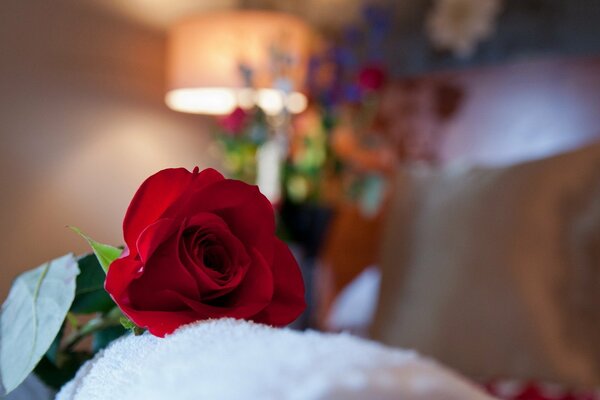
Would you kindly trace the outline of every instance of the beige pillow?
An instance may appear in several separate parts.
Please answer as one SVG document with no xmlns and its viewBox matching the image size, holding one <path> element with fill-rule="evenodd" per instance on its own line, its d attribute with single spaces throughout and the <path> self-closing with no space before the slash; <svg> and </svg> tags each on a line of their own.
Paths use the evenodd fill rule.
<svg viewBox="0 0 600 400">
<path fill-rule="evenodd" d="M 378 308 L 372 332 L 373 337 L 388 344 L 416 349 L 476 378 L 508 377 L 545 379 L 578 385 L 600 385 L 600 143 L 571 153 L 503 168 L 479 168 L 430 172 L 404 171 L 398 174 L 394 204 L 391 210 L 382 250 L 382 285 Z"/>
</svg>

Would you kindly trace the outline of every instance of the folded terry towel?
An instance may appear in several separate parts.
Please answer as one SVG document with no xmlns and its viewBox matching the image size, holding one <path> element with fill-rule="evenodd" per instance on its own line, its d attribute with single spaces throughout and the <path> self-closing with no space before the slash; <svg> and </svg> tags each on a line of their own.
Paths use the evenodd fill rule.
<svg viewBox="0 0 600 400">
<path fill-rule="evenodd" d="M 57 400 L 156 399 L 196 400 L 200 399 L 221 400 L 230 399 L 317 400 L 326 399 L 483 400 L 490 399 L 458 376 L 410 351 L 397 350 L 344 334 L 326 334 L 315 332 L 299 332 L 230 319 L 221 319 L 202 322 L 186 326 L 163 339 L 146 334 L 139 336 L 128 336 L 118 340 L 82 367 L 75 378 L 63 388 L 57 396 Z"/>
</svg>

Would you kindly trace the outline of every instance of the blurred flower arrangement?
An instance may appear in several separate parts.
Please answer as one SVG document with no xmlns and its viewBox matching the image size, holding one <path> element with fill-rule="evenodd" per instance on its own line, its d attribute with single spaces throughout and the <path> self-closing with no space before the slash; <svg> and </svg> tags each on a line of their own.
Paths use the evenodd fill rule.
<svg viewBox="0 0 600 400">
<path fill-rule="evenodd" d="M 323 52 L 314 57 L 309 68 L 309 76 L 308 87 L 327 133 L 327 152 L 332 158 L 331 165 L 336 184 L 326 186 L 336 188 L 337 192 L 342 194 L 343 198 L 357 203 L 365 215 L 373 215 L 377 213 L 382 202 L 385 188 L 384 175 L 393 168 L 395 155 L 391 149 L 385 145 L 386 139 L 377 128 L 377 117 L 382 99 L 382 93 L 394 68 L 395 61 L 393 55 L 386 51 L 386 43 L 391 40 L 393 11 L 389 7 L 367 6 L 363 8 L 362 19 L 352 26 L 347 27 L 339 40 L 333 43 Z"/>
<path fill-rule="evenodd" d="M 224 167 L 230 177 L 242 180 L 249 183 L 255 183 L 256 179 L 256 159 L 257 149 L 267 140 L 269 133 L 265 113 L 257 107 L 248 111 L 238 107 L 231 114 L 218 119 L 218 128 L 216 137 L 224 156 Z"/>
<path fill-rule="evenodd" d="M 268 115 L 258 107 L 247 109 L 238 108 L 229 115 L 218 120 L 217 139 L 224 154 L 224 167 L 230 176 L 253 183 L 257 181 L 257 155 L 261 146 L 281 131 L 285 131 L 283 166 L 281 177 L 281 186 L 285 199 L 294 203 L 334 203 L 341 185 L 342 192 L 354 199 L 362 197 L 367 187 L 371 194 L 366 197 L 376 201 L 379 195 L 373 195 L 373 190 L 381 191 L 380 174 L 391 166 L 392 156 L 380 146 L 381 139 L 372 134 L 372 128 L 379 105 L 381 91 L 388 80 L 389 60 L 385 59 L 384 43 L 391 32 L 391 15 L 386 8 L 370 6 L 363 9 L 363 21 L 347 29 L 342 40 L 327 46 L 310 61 L 306 85 L 311 101 L 305 112 L 293 117 L 284 109 L 276 115 Z M 274 80 L 281 90 L 287 90 L 282 66 L 289 62 L 281 52 L 275 52 L 273 57 L 274 73 L 278 74 Z M 248 85 L 252 86 L 252 72 L 241 68 Z"/>
<path fill-rule="evenodd" d="M 245 86 L 254 97 L 247 102 L 247 106 L 235 108 L 233 112 L 217 119 L 216 137 L 223 155 L 223 166 L 230 177 L 261 186 L 263 192 L 274 204 L 280 200 L 279 180 L 281 179 L 281 162 L 287 157 L 292 117 L 292 112 L 297 112 L 299 108 L 304 108 L 303 99 L 294 98 L 293 80 L 289 76 L 297 61 L 285 51 L 285 45 L 275 43 L 270 46 L 270 71 L 274 88 L 269 92 L 270 100 L 265 104 L 261 104 L 259 91 L 256 90 L 254 83 L 254 71 L 243 63 L 239 67 Z"/>
<path fill-rule="evenodd" d="M 396 91 L 389 90 L 391 79 L 402 71 L 398 52 L 389 47 L 394 44 L 393 5 L 368 5 L 363 8 L 361 19 L 345 29 L 339 37 L 323 46 L 310 60 L 305 87 L 309 97 L 308 107 L 301 114 L 293 115 L 284 107 L 278 114 L 267 114 L 258 107 L 247 109 L 239 108 L 229 115 L 220 119 L 217 137 L 224 155 L 224 167 L 230 176 L 251 183 L 259 182 L 260 168 L 257 161 L 260 148 L 275 138 L 281 149 L 279 184 L 284 202 L 330 205 L 349 200 L 357 205 L 366 217 L 376 215 L 384 201 L 388 176 L 398 163 L 417 160 L 433 162 L 434 156 L 432 127 L 407 126 L 436 118 L 435 116 L 415 117 L 415 110 L 398 113 L 399 103 L 428 103 L 425 107 L 433 110 L 437 88 L 424 88 L 408 84 Z M 448 19 L 458 13 L 458 7 L 466 13 L 467 23 L 456 22 L 467 30 L 462 37 L 454 36 L 446 44 L 462 54 L 472 51 L 477 41 L 490 33 L 492 20 L 499 8 L 497 0 L 485 0 L 486 6 L 475 6 L 473 1 L 461 0 L 439 0 L 432 9 L 428 24 L 434 44 L 438 44 L 440 35 L 447 37 Z M 293 62 L 282 50 L 273 50 L 272 70 L 276 87 L 285 94 L 290 92 L 290 83 L 285 77 L 285 67 Z M 252 88 L 252 71 L 241 68 L 248 86 Z M 403 119 L 405 127 L 398 127 L 398 119 Z M 408 121 L 412 118 L 422 118 L 419 122 Z M 462 3 L 450 8 L 452 1 Z"/>
</svg>

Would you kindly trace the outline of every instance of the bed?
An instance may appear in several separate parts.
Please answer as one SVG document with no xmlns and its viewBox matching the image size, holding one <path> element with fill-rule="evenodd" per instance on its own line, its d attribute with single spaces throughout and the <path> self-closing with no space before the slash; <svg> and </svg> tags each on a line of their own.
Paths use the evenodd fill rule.
<svg viewBox="0 0 600 400">
<path fill-rule="evenodd" d="M 335 247 L 328 253 L 321 273 L 331 281 L 319 320 L 327 330 L 351 332 L 397 346 L 409 347 L 436 358 L 479 382 L 490 382 L 490 391 L 502 397 L 543 398 L 544 382 L 552 383 L 548 399 L 581 394 L 581 398 L 593 398 L 594 388 L 600 387 L 600 353 L 598 344 L 600 317 L 597 293 L 600 285 L 600 117 L 600 57 L 529 59 L 501 66 L 443 72 L 410 78 L 413 86 L 450 85 L 462 93 L 460 104 L 451 117 L 434 127 L 436 160 L 428 165 L 403 163 L 390 178 L 390 202 L 380 215 L 361 224 L 369 238 L 365 243 L 384 243 L 370 254 L 363 254 L 357 265 L 337 261 Z M 340 230 L 334 220 L 332 242 L 344 243 L 336 235 Z M 505 382 L 511 389 L 494 389 L 494 382 Z M 390 111 L 390 116 L 401 115 L 400 104 Z M 407 85 L 399 80 L 397 88 Z"/>
<path fill-rule="evenodd" d="M 492 382 L 509 378 L 518 382 L 555 382 L 567 388 L 578 388 L 587 393 L 600 385 L 600 350 L 597 339 L 600 333 L 600 142 L 563 154 L 501 167 L 408 168 L 399 171 L 394 183 L 394 194 L 385 229 L 380 265 L 368 268 L 343 290 L 334 303 L 327 324 L 330 330 L 349 330 L 392 345 L 410 348 L 437 359 L 480 382 Z"/>
</svg>

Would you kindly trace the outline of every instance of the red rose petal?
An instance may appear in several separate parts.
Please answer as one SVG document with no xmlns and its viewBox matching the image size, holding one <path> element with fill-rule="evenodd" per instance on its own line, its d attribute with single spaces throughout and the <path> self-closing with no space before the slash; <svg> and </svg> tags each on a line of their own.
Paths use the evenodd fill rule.
<svg viewBox="0 0 600 400">
<path fill-rule="evenodd" d="M 178 228 L 175 224 L 175 221 L 171 219 L 160 219 L 155 222 L 144 229 L 139 236 L 136 242 L 137 253 L 139 256 L 142 262 L 147 262 L 159 246 L 169 239 L 174 234 L 177 232 Z"/>
<path fill-rule="evenodd" d="M 191 268 L 187 267 L 191 274 L 195 276 L 200 296 L 205 302 L 223 296 L 236 289 L 244 278 L 247 271 L 250 265 L 250 259 L 249 257 L 245 263 L 229 267 L 234 270 L 228 273 L 225 278 L 216 279 L 209 274 L 210 268 L 203 265 Z"/>
<path fill-rule="evenodd" d="M 131 307 L 122 308 L 123 312 L 134 322 L 139 326 L 147 329 L 154 335 L 162 337 L 169 334 L 182 325 L 202 320 L 213 318 L 222 318 L 226 317 L 242 319 L 248 318 L 264 305 L 248 303 L 232 307 L 222 307 L 205 304 L 186 297 L 175 291 L 165 291 L 165 293 L 161 293 L 161 297 L 173 299 L 181 304 L 185 304 L 186 308 L 174 311 L 156 310 L 137 310 Z"/>
<path fill-rule="evenodd" d="M 273 283 L 271 271 L 269 267 L 259 253 L 255 252 L 253 255 L 253 261 L 247 273 L 245 278 L 236 290 L 211 302 L 205 302 L 198 299 L 197 300 L 181 295 L 179 299 L 197 312 L 196 320 L 227 317 L 238 318 L 249 318 L 255 315 L 267 306 L 271 301 L 273 294 Z"/>
<path fill-rule="evenodd" d="M 304 294 L 305 290 L 303 281 L 298 264 L 287 245 L 278 239 L 275 239 L 275 256 L 272 270 L 275 288 L 274 294 L 270 305 L 260 313 L 252 318 L 256 322 L 264 323 L 276 326 L 284 326 L 294 321 L 304 310 L 306 306 Z"/>
<path fill-rule="evenodd" d="M 384 84 L 385 84 L 387 76 L 385 70 L 381 66 L 377 65 L 368 65 L 360 70 L 358 76 L 358 83 L 361 88 L 365 90 L 375 91 L 381 89 Z"/>
<path fill-rule="evenodd" d="M 262 306 L 250 303 L 234 307 L 223 307 L 206 304 L 185 297 L 175 292 L 174 295 L 179 296 L 181 301 L 186 303 L 188 307 L 195 312 L 195 317 L 194 321 L 198 321 L 213 318 L 223 318 L 227 317 L 232 318 L 243 319 L 248 318 L 255 313 L 257 308 Z"/>
<path fill-rule="evenodd" d="M 129 305 L 129 300 L 126 291 L 130 283 L 141 275 L 142 268 L 143 264 L 139 261 L 129 256 L 129 252 L 127 247 L 120 258 L 112 262 L 107 273 L 105 284 L 105 290 L 110 294 L 113 299 L 120 307 Z"/>
<path fill-rule="evenodd" d="M 303 282 L 298 265 L 286 245 L 275 237 L 275 220 L 272 206 L 256 187 L 235 180 L 226 180 L 214 170 L 188 172 L 182 168 L 160 171 L 143 183 L 130 204 L 123 226 L 127 247 L 121 258 L 115 261 L 109 269 L 105 286 L 124 313 L 138 325 L 147 328 L 153 335 L 164 336 L 182 325 L 203 319 L 225 317 L 244 318 L 274 325 L 285 325 L 295 319 L 305 308 Z"/>
<path fill-rule="evenodd" d="M 253 313 L 254 314 L 265 308 L 269 304 L 273 297 L 274 291 L 273 283 L 274 278 L 270 267 L 262 256 L 262 254 L 255 249 L 251 249 L 250 254 L 252 261 L 245 277 L 237 289 L 226 297 L 228 307 L 239 307 L 248 304 L 255 304 L 256 308 Z"/>
<path fill-rule="evenodd" d="M 191 216 L 202 212 L 213 212 L 220 216 L 227 224 L 232 232 L 237 237 L 248 247 L 254 247 L 262 254 L 268 264 L 271 264 L 273 256 L 273 239 L 275 231 L 275 221 L 273 207 L 266 197 L 262 195 L 256 186 L 249 185 L 240 181 L 227 179 L 212 185 L 202 188 L 186 199 L 185 205 L 183 201 L 173 206 L 165 216 L 170 216 L 179 210 L 183 210 Z"/>
<path fill-rule="evenodd" d="M 181 299 L 182 295 L 178 294 L 178 292 L 172 289 L 160 289 L 152 293 L 152 296 L 145 297 L 141 306 L 136 299 L 132 296 L 132 300 L 129 309 L 137 311 L 164 311 L 177 312 L 187 310 L 188 308 L 185 303 Z"/>
<path fill-rule="evenodd" d="M 133 281 L 129 283 L 128 291 L 130 299 L 131 306 L 138 309 L 164 309 L 160 304 L 161 300 L 167 302 L 169 308 L 174 308 L 177 306 L 171 303 L 168 299 L 163 299 L 159 296 L 161 291 L 167 289 L 171 289 L 191 298 L 199 298 L 198 288 L 193 277 L 186 268 L 182 265 L 177 256 L 178 250 L 177 236 L 173 235 L 156 249 L 143 268 L 143 273 Z"/>
<path fill-rule="evenodd" d="M 139 235 L 146 227 L 154 222 L 176 201 L 184 194 L 192 190 L 197 190 L 224 179 L 222 175 L 213 169 L 206 169 L 199 173 L 189 171 L 183 168 L 162 170 L 148 178 L 138 189 L 129 206 L 123 222 L 123 228 L 125 241 L 130 248 L 134 248 Z"/>
<path fill-rule="evenodd" d="M 190 249 L 188 249 L 183 238 L 179 237 L 178 257 L 186 268 L 195 278 L 201 298 L 207 300 L 224 295 L 235 289 L 244 277 L 251 261 L 243 245 L 230 231 L 224 221 L 215 214 L 201 213 L 190 219 L 183 230 L 194 229 L 213 236 L 218 243 L 223 246 L 223 254 L 224 260 L 229 266 L 227 271 L 216 271 L 204 265 L 203 257 L 196 254 L 190 254 Z"/>
<path fill-rule="evenodd" d="M 181 326 L 197 321 L 197 314 L 191 310 L 186 310 L 174 312 L 172 311 L 139 311 L 121 307 L 124 314 L 140 327 L 145 328 L 152 334 L 159 337 L 163 337 L 166 335 L 171 333 Z"/>
</svg>

